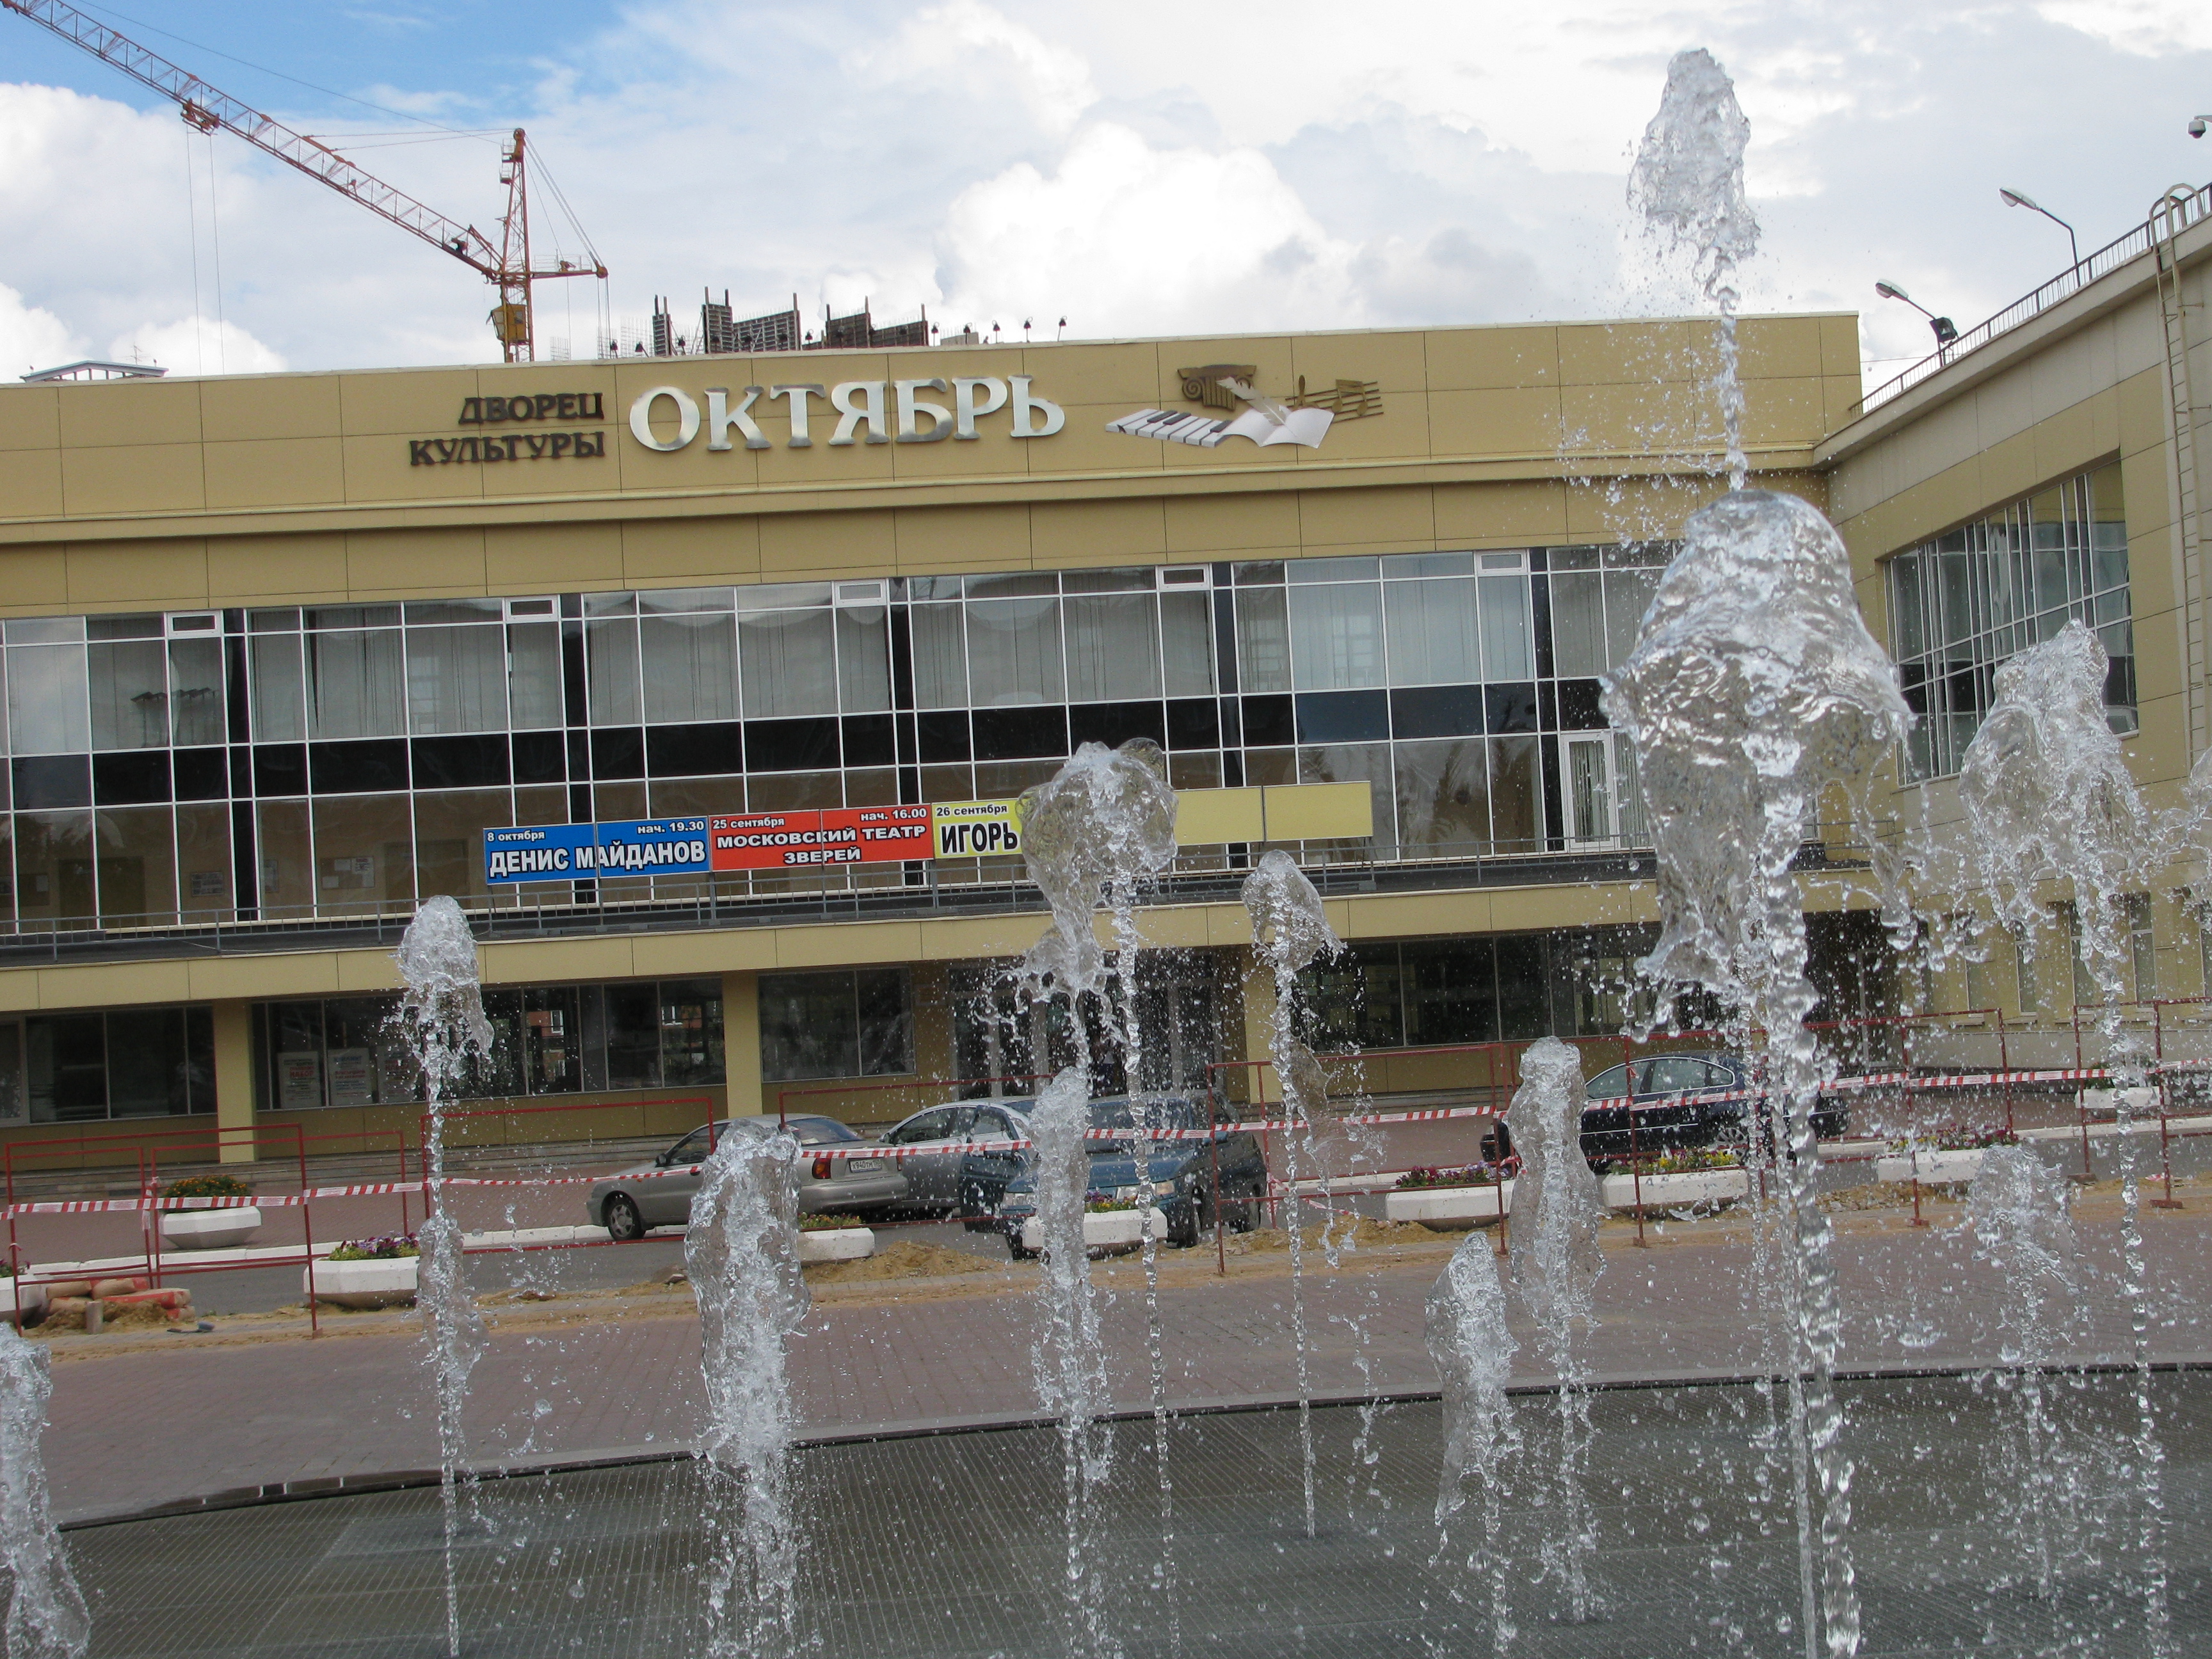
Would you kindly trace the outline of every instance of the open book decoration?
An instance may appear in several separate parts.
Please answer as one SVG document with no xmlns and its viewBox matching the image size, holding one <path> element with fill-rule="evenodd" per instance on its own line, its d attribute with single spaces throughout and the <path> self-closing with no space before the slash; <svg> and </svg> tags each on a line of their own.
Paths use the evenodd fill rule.
<svg viewBox="0 0 2212 1659">
<path fill-rule="evenodd" d="M 1231 436 L 1243 437 L 1260 446 L 1289 443 L 1308 447 L 1319 447 L 1336 415 L 1330 409 L 1292 406 L 1256 392 L 1249 383 L 1224 376 L 1217 382 L 1221 388 L 1248 405 L 1243 412 L 1226 421 L 1203 415 L 1148 409 L 1139 410 L 1108 423 L 1109 431 L 1137 437 L 1148 437 L 1206 448 L 1216 447 Z"/>
</svg>

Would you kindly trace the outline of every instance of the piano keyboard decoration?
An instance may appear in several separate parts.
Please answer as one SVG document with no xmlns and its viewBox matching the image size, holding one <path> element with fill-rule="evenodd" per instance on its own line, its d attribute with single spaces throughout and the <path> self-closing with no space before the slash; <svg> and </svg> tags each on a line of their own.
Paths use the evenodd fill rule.
<svg viewBox="0 0 2212 1659">
<path fill-rule="evenodd" d="M 1148 437 L 1208 449 L 1218 447 L 1230 436 L 1243 437 L 1261 447 L 1286 443 L 1310 447 L 1318 447 L 1334 417 L 1331 410 L 1316 408 L 1290 410 L 1285 420 L 1274 421 L 1263 410 L 1254 408 L 1227 422 L 1203 415 L 1148 409 L 1139 410 L 1108 423 L 1108 431 L 1135 437 Z"/>
</svg>

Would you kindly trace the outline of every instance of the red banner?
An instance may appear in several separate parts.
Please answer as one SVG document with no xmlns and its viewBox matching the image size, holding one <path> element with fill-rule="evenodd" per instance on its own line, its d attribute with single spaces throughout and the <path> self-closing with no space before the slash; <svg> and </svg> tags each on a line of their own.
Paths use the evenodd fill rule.
<svg viewBox="0 0 2212 1659">
<path fill-rule="evenodd" d="M 709 866 L 714 870 L 781 869 L 927 859 L 932 855 L 931 809 L 926 805 L 863 807 L 713 817 L 709 822 Z"/>
</svg>

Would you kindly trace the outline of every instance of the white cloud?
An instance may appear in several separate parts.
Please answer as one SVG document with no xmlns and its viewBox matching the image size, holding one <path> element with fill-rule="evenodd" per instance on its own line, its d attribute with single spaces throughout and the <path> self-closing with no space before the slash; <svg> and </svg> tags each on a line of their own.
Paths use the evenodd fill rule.
<svg viewBox="0 0 2212 1659">
<path fill-rule="evenodd" d="M 185 317 L 164 324 L 136 329 L 117 337 L 108 349 L 114 360 L 156 363 L 179 375 L 206 375 L 220 374 L 261 374 L 280 372 L 288 366 L 284 359 L 234 322 Z"/>
<path fill-rule="evenodd" d="M 2080 31 L 2119 50 L 2147 56 L 2176 49 L 2212 50 L 2212 15 L 2200 0 L 2044 0 L 2035 8 L 2043 17 Z"/>
<path fill-rule="evenodd" d="M 1128 128 L 1107 122 L 1085 129 L 1050 175 L 1023 162 L 963 191 L 950 206 L 943 234 L 946 304 L 964 320 L 1016 322 L 1023 315 L 1080 318 L 1080 332 L 1093 335 L 1273 327 L 1317 315 L 1334 315 L 1348 325 L 1363 319 L 1350 270 L 1354 248 L 1326 234 L 1265 156 L 1254 150 L 1156 149 Z"/>
<path fill-rule="evenodd" d="M 86 356 L 81 338 L 59 318 L 44 308 L 27 305 L 16 289 L 0 284 L 0 382 L 36 369 L 55 367 Z"/>
<path fill-rule="evenodd" d="M 977 84 L 980 53 L 984 74 L 1011 69 L 1017 93 L 1040 128 L 1053 134 L 1066 134 L 1097 97 L 1086 62 L 1076 52 L 1052 43 L 980 0 L 953 0 L 916 14 L 887 47 L 868 47 L 852 55 L 854 68 L 883 80 L 896 79 L 928 84 L 938 99 L 958 95 L 955 85 L 967 82 L 969 96 L 991 96 L 990 88 Z"/>
</svg>

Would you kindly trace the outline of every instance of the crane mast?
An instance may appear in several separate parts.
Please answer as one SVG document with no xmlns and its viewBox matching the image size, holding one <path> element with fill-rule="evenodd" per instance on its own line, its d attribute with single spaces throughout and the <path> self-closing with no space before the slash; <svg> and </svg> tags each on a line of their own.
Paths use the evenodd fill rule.
<svg viewBox="0 0 2212 1659">
<path fill-rule="evenodd" d="M 183 119 L 197 131 L 210 134 L 220 128 L 315 179 L 478 272 L 499 292 L 489 318 L 507 362 L 534 362 L 533 284 L 539 281 L 609 274 L 595 256 L 588 265 L 562 259 L 551 269 L 534 270 L 530 260 L 526 131 L 517 127 L 501 153 L 501 180 L 509 191 L 496 242 L 473 225 L 454 221 L 368 173 L 312 137 L 295 131 L 59 0 L 0 0 L 0 6 L 19 14 L 178 104 Z"/>
</svg>

